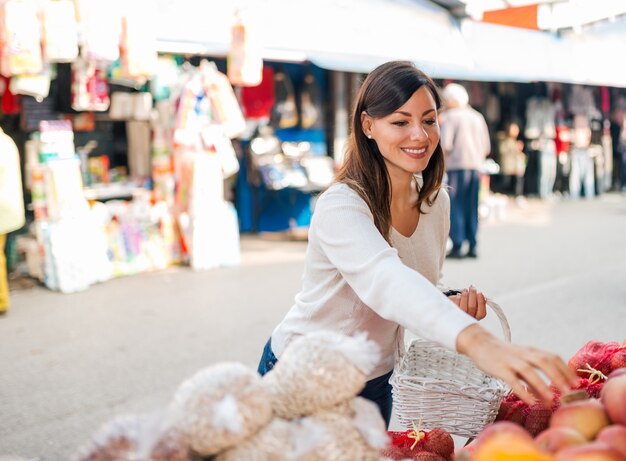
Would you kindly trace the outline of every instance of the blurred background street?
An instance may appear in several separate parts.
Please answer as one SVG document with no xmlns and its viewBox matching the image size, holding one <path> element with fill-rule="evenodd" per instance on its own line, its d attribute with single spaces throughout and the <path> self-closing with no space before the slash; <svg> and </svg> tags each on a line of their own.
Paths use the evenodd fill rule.
<svg viewBox="0 0 626 461">
<path fill-rule="evenodd" d="M 391 60 L 410 60 L 443 90 L 455 83 L 467 93 L 469 105 L 485 119 L 490 145 L 470 172 L 480 178 L 478 258 L 448 259 L 443 283 L 458 288 L 474 284 L 504 307 L 515 342 L 546 348 L 567 359 L 589 340 L 626 341 L 626 74 L 619 58 L 626 55 L 626 2 L 615 0 L 160 0 L 123 2 L 119 0 L 0 0 L 0 408 L 0 457 L 11 454 L 44 461 L 65 461 L 102 425 L 117 415 L 164 409 L 179 384 L 205 366 L 235 360 L 255 369 L 268 335 L 290 307 L 301 282 L 308 229 L 318 194 L 330 185 L 344 157 L 357 90 L 370 71 Z M 438 112 L 442 127 L 453 105 L 446 100 Z M 492 314 L 483 322 L 499 335 L 500 327 Z"/>
<path fill-rule="evenodd" d="M 201 368 L 220 361 L 237 361 L 254 368 L 270 331 L 288 309 L 299 286 L 306 242 L 249 235 L 242 238 L 242 266 L 195 272 L 187 267 L 173 267 L 164 271 L 111 280 L 75 294 L 60 294 L 39 286 L 13 291 L 13 307 L 0 321 L 0 453 L 54 460 L 64 460 L 100 426 L 118 414 L 158 410 L 166 405 L 178 385 Z M 567 359 L 588 340 L 626 341 L 626 196 L 612 193 L 590 200 L 578 201 L 529 199 L 523 209 L 508 201 L 505 219 L 483 220 L 479 233 L 479 259 L 447 260 L 444 270 L 446 283 L 452 286 L 475 284 L 504 307 L 516 343 L 530 344 L 554 351 Z M 494 318 L 484 320 L 496 333 L 499 328 Z"/>
</svg>

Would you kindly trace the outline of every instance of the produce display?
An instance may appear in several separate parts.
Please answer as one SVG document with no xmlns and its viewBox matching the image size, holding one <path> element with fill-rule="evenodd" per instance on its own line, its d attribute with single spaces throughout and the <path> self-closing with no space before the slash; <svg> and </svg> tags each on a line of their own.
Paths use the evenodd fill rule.
<svg viewBox="0 0 626 461">
<path fill-rule="evenodd" d="M 412 430 L 401 432 L 387 431 L 377 406 L 370 401 L 357 396 L 379 357 L 379 347 L 363 335 L 347 336 L 330 332 L 320 332 L 300 337 L 292 341 L 272 370 L 262 377 L 242 364 L 229 362 L 219 363 L 201 370 L 180 384 L 168 406 L 161 412 L 145 416 L 129 415 L 121 416 L 106 424 L 72 457 L 74 461 L 454 461 L 626 461 L 626 368 L 624 364 L 626 344 L 589 341 L 567 363 L 579 374 L 579 386 L 562 396 L 556 389 L 553 403 L 549 408 L 541 404 L 527 405 L 511 392 L 502 402 L 497 421 L 487 426 L 465 446 L 455 451 L 454 438 L 442 427 L 424 431 L 414 422 Z"/>
<path fill-rule="evenodd" d="M 557 391 L 551 408 L 538 404 L 528 406 L 511 393 L 502 403 L 497 421 L 483 429 L 470 444 L 457 451 L 454 461 L 511 461 L 518 460 L 541 461 L 626 461 L 626 344 L 588 341 L 567 363 L 580 377 L 578 388 L 561 396 Z"/>
<path fill-rule="evenodd" d="M 104 425 L 73 457 L 73 461 L 190 461 L 194 460 L 233 461 L 380 461 L 380 450 L 388 446 L 389 440 L 384 423 L 376 404 L 357 396 L 379 357 L 378 345 L 363 335 L 347 336 L 329 332 L 321 332 L 300 337 L 291 342 L 272 371 L 262 377 L 242 364 L 229 362 L 219 363 L 201 370 L 186 380 L 179 386 L 167 408 L 156 416 L 122 416 Z"/>
</svg>

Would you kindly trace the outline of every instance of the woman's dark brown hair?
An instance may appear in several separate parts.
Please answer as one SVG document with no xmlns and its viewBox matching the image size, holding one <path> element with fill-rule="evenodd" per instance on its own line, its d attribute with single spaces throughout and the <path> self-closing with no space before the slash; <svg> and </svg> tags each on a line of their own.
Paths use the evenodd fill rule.
<svg viewBox="0 0 626 461">
<path fill-rule="evenodd" d="M 384 159 L 374 140 L 367 138 L 362 128 L 361 115 L 364 111 L 373 118 L 383 117 L 397 110 L 422 86 L 426 86 L 431 92 L 434 98 L 437 110 L 441 108 L 441 100 L 436 84 L 425 74 L 408 61 L 392 61 L 381 65 L 372 71 L 365 79 L 358 93 L 352 115 L 352 125 L 344 162 L 337 173 L 336 180 L 346 184 L 356 191 L 368 205 L 373 215 L 375 225 L 388 242 L 391 225 L 391 183 Z M 432 205 L 442 184 L 444 169 L 444 158 L 441 146 L 439 142 L 423 174 L 423 186 L 417 185 L 418 198 L 417 207 L 422 213 L 422 203 L 426 202 L 428 206 Z"/>
</svg>

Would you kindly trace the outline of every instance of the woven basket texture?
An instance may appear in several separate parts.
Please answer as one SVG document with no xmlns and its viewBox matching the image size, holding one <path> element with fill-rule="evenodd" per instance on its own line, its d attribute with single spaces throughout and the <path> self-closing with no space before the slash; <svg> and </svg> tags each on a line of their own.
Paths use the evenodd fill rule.
<svg viewBox="0 0 626 461">
<path fill-rule="evenodd" d="M 474 437 L 487 425 L 495 420 L 501 401 L 510 390 L 503 382 L 484 373 L 467 357 L 452 351 L 434 342 L 418 338 L 411 342 L 406 353 L 400 355 L 391 379 L 394 405 L 394 410 L 401 425 L 410 430 L 415 423 L 420 429 L 427 430 L 442 428 L 454 435 L 465 437 Z M 510 342 L 510 327 L 501 309 L 493 300 L 488 300 L 488 306 L 498 315 L 506 340 Z"/>
</svg>

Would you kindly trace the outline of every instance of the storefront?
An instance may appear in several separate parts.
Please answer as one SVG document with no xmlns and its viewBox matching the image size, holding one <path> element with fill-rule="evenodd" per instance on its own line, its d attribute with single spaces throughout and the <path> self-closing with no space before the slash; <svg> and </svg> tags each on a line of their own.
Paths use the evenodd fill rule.
<svg viewBox="0 0 626 461">
<path fill-rule="evenodd" d="M 17 249 L 30 273 L 51 288 L 70 293 L 111 277 L 158 269 L 182 262 L 200 270 L 239 263 L 239 232 L 289 232 L 307 229 L 316 196 L 332 179 L 333 167 L 340 162 L 347 137 L 352 99 L 363 75 L 389 59 L 411 59 L 441 84 L 453 79 L 468 85 L 473 105 L 484 113 L 491 125 L 494 144 L 506 120 L 526 119 L 527 105 L 539 86 L 548 89 L 542 94 L 554 104 L 556 91 L 566 100 L 579 85 L 613 85 L 609 100 L 617 101 L 626 82 L 601 54 L 595 53 L 601 39 L 585 40 L 585 64 L 578 59 L 580 37 L 563 37 L 465 21 L 461 24 L 444 9 L 424 0 L 409 3 L 372 0 L 365 5 L 355 1 L 300 4 L 279 0 L 208 8 L 211 14 L 189 14 L 199 7 L 193 2 L 161 1 L 152 22 L 137 8 L 82 3 L 78 12 L 71 0 L 47 2 L 40 18 L 34 5 L 10 0 L 3 6 L 6 31 L 14 33 L 12 44 L 5 39 L 3 58 L 2 129 L 13 138 L 21 153 L 23 181 L 30 225 Z M 601 122 L 600 145 L 607 150 L 602 128 L 610 110 L 605 89 L 590 90 Z M 530 154 L 527 192 L 536 193 L 538 180 L 531 175 L 540 154 Z M 549 52 L 528 54 L 529 47 Z M 88 28 L 95 21 L 108 27 Z M 238 61 L 240 75 L 232 73 Z"/>
</svg>

